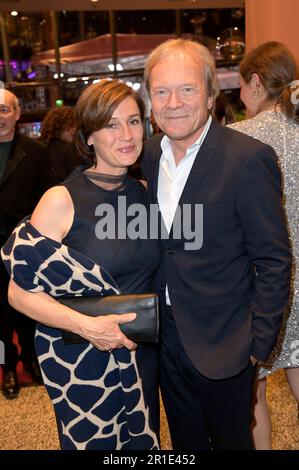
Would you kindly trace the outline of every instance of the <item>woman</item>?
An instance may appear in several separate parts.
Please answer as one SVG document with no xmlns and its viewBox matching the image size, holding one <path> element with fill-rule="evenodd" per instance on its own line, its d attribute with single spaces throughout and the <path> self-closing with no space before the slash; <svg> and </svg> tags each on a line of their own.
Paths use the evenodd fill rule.
<svg viewBox="0 0 299 470">
<path fill-rule="evenodd" d="M 77 168 L 64 183 L 51 189 L 42 197 L 29 222 L 21 223 L 4 248 L 2 256 L 14 280 L 10 282 L 9 295 L 11 303 L 19 310 L 39 322 L 36 335 L 36 347 L 46 387 L 54 406 L 62 449 L 157 449 L 158 399 L 156 352 L 153 346 L 139 346 L 135 352 L 136 345 L 121 332 L 118 324 L 134 320 L 134 313 L 93 318 L 78 313 L 57 302 L 54 297 L 69 294 L 91 295 L 98 293 L 107 295 L 113 293 L 142 293 L 151 291 L 151 284 L 160 260 L 160 253 L 157 240 L 120 238 L 105 238 L 99 235 L 100 212 L 109 206 L 115 213 L 114 221 L 117 226 L 120 199 L 129 207 L 133 204 L 146 205 L 146 191 L 142 183 L 127 176 L 128 167 L 138 159 L 142 146 L 144 107 L 142 100 L 131 88 L 116 80 L 103 80 L 84 91 L 77 104 L 76 113 L 78 128 L 78 149 L 87 162 L 85 166 Z M 89 343 L 65 345 L 61 338 L 61 329 L 71 331 L 85 338 Z"/>
<path fill-rule="evenodd" d="M 213 116 L 219 123 L 223 125 L 227 125 L 232 123 L 236 121 L 233 109 L 226 95 L 223 91 L 220 91 L 218 95 L 215 100 L 215 103 L 213 109 Z"/>
<path fill-rule="evenodd" d="M 272 41 L 265 43 L 255 49 L 241 62 L 239 70 L 240 76 L 241 98 L 245 105 L 250 119 L 229 126 L 262 141 L 272 146 L 277 154 L 284 179 L 285 206 L 294 258 L 298 270 L 299 248 L 299 186 L 298 182 L 299 172 L 298 146 L 299 140 L 299 101 L 295 99 L 296 69 L 295 61 L 289 50 L 281 43 Z M 259 369 L 255 410 L 255 418 L 256 422 L 253 432 L 255 443 L 257 449 L 271 449 L 271 423 L 266 400 L 266 377 L 274 371 L 280 368 L 285 368 L 288 381 L 295 398 L 299 401 L 299 370 L 296 358 L 299 336 L 299 276 L 294 274 L 292 286 L 293 296 L 286 325 L 282 328 L 281 343 L 273 355 L 272 362 Z"/>
<path fill-rule="evenodd" d="M 83 163 L 73 143 L 76 128 L 75 117 L 75 112 L 72 107 L 65 106 L 54 108 L 47 113 L 42 123 L 40 140 L 48 147 L 51 166 L 57 184 L 65 180 L 70 174 L 76 166 Z"/>
</svg>

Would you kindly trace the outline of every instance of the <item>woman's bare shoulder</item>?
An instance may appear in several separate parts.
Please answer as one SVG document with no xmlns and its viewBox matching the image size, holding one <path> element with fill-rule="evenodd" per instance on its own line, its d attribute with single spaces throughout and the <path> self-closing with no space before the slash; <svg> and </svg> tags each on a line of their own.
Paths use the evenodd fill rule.
<svg viewBox="0 0 299 470">
<path fill-rule="evenodd" d="M 64 186 L 56 186 L 51 188 L 42 196 L 32 215 L 31 220 L 32 225 L 43 234 L 52 238 L 58 241 L 61 241 L 70 228 L 73 220 L 73 215 L 74 211 L 73 204 L 70 194 Z"/>
</svg>

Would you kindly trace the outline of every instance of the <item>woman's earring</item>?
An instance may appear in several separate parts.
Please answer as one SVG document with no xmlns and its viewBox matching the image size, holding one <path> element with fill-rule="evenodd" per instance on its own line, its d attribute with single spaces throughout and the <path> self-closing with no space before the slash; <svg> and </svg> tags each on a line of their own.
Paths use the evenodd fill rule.
<svg viewBox="0 0 299 470">
<path fill-rule="evenodd" d="M 255 88 L 252 93 L 252 97 L 254 98 L 258 98 L 259 94 L 259 88 Z"/>
</svg>

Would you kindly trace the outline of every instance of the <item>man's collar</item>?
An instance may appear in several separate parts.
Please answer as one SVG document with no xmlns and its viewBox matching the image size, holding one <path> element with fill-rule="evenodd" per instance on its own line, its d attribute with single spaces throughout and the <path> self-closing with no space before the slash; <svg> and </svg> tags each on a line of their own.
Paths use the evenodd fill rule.
<svg viewBox="0 0 299 470">
<path fill-rule="evenodd" d="M 212 121 L 212 119 L 211 115 L 210 115 L 201 134 L 195 142 L 189 146 L 186 150 L 186 156 L 189 151 L 194 149 L 199 148 L 208 131 Z M 163 152 L 166 159 L 168 159 L 169 153 L 167 150 L 171 149 L 171 139 L 166 135 L 164 135 L 160 143 L 162 151 Z M 171 152 L 172 154 L 172 149 Z"/>
</svg>

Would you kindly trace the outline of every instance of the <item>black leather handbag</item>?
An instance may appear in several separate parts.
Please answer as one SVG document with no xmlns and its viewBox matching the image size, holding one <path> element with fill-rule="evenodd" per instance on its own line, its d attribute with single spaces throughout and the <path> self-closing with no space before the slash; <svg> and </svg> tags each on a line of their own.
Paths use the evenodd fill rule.
<svg viewBox="0 0 299 470">
<path fill-rule="evenodd" d="M 84 296 L 62 297 L 57 300 L 63 304 L 83 314 L 96 317 L 104 315 L 115 314 L 119 315 L 121 314 L 134 312 L 137 314 L 135 321 L 119 324 L 121 331 L 131 340 L 135 342 L 158 342 L 159 332 L 159 311 L 158 296 L 151 293 L 149 294 L 127 294 L 113 295 L 105 297 L 97 296 Z M 87 340 L 72 332 L 62 330 L 62 338 L 65 344 L 72 344 L 86 342 Z"/>
</svg>

